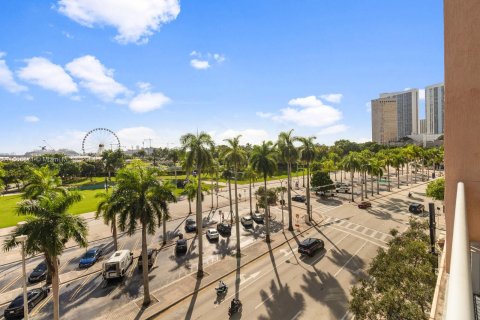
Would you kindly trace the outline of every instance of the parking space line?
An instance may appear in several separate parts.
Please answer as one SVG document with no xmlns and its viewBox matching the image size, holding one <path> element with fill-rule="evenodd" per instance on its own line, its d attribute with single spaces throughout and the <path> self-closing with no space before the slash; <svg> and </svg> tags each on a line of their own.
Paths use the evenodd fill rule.
<svg viewBox="0 0 480 320">
<path fill-rule="evenodd" d="M 366 246 L 367 242 L 365 242 L 350 258 L 334 275 L 334 278 L 336 278 L 336 277 L 345 267 L 354 257 L 356 257 L 357 254 Z"/>
<path fill-rule="evenodd" d="M 22 276 L 21 274 L 17 276 L 10 282 L 0 290 L 0 294 L 6 292 L 7 290 L 8 289 L 16 283 Z"/>
</svg>

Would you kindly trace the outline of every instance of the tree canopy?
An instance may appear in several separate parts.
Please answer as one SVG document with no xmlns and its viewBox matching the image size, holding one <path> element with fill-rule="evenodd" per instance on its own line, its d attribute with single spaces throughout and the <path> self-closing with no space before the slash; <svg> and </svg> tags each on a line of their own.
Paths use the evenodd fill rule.
<svg viewBox="0 0 480 320">
<path fill-rule="evenodd" d="M 436 200 L 444 200 L 445 186 L 445 180 L 443 177 L 438 179 L 434 180 L 427 184 L 426 195 Z"/>
</svg>

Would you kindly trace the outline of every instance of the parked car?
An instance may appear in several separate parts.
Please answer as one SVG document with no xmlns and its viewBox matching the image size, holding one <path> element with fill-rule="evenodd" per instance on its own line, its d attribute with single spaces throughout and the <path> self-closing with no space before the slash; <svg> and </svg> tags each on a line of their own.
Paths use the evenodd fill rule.
<svg viewBox="0 0 480 320">
<path fill-rule="evenodd" d="M 148 248 L 147 251 L 148 263 L 148 267 L 149 269 L 154 265 L 156 257 L 157 257 L 158 251 L 154 249 L 150 248 Z M 141 253 L 138 260 L 138 268 L 141 269 L 143 268 L 143 258 Z"/>
<path fill-rule="evenodd" d="M 415 203 L 411 203 L 409 207 L 409 212 L 413 213 L 414 214 L 420 214 L 424 212 L 424 208 L 425 208 L 423 204 Z"/>
<path fill-rule="evenodd" d="M 45 261 L 42 262 L 36 266 L 29 276 L 28 278 L 28 282 L 34 284 L 32 283 L 37 283 L 45 280 L 47 275 L 47 265 Z"/>
<path fill-rule="evenodd" d="M 206 233 L 206 236 L 209 241 L 218 240 L 219 240 L 219 234 L 216 229 L 212 228 L 209 228 Z"/>
<path fill-rule="evenodd" d="M 175 253 L 178 255 L 179 254 L 184 254 L 186 253 L 188 248 L 187 241 L 186 239 L 180 239 L 176 241 L 175 249 Z"/>
<path fill-rule="evenodd" d="M 229 237 L 231 234 L 231 225 L 225 222 L 217 224 L 217 230 L 221 236 L 225 237 Z"/>
<path fill-rule="evenodd" d="M 336 192 L 339 193 L 350 193 L 350 188 L 347 186 L 343 185 L 336 187 Z"/>
<path fill-rule="evenodd" d="M 371 208 L 372 206 L 372 204 L 371 203 L 367 201 L 364 201 L 358 204 L 358 208 L 363 209 Z"/>
<path fill-rule="evenodd" d="M 90 249 L 82 256 L 82 257 L 79 262 L 79 268 L 84 268 L 92 266 L 93 264 L 97 262 L 99 258 L 103 255 L 103 248 L 98 247 L 94 247 Z"/>
<path fill-rule="evenodd" d="M 328 190 L 324 191 L 317 191 L 316 194 L 320 196 L 326 197 L 331 196 L 331 197 L 335 196 L 335 194 L 333 190 Z"/>
<path fill-rule="evenodd" d="M 244 227 L 248 228 L 253 226 L 253 220 L 251 215 L 246 215 L 241 218 L 241 222 Z"/>
<path fill-rule="evenodd" d="M 4 311 L 4 318 L 7 320 L 20 319 L 24 319 L 24 304 L 23 293 L 16 297 L 9 305 Z M 40 302 L 47 297 L 50 289 L 47 287 L 43 287 L 37 288 L 27 291 L 27 296 L 28 310 L 30 311 Z"/>
<path fill-rule="evenodd" d="M 337 182 L 333 185 L 335 185 L 335 188 L 344 187 L 348 187 L 349 189 L 350 185 L 348 183 L 342 182 Z"/>
<path fill-rule="evenodd" d="M 129 250 L 119 250 L 114 253 L 109 259 L 108 261 L 104 262 L 103 266 L 103 270 L 102 274 L 104 279 L 108 280 L 110 279 L 123 278 L 126 273 L 127 269 L 129 268 L 133 261 L 133 253 Z"/>
<path fill-rule="evenodd" d="M 260 213 L 254 213 L 252 216 L 253 220 L 258 224 L 264 224 L 264 215 Z"/>
<path fill-rule="evenodd" d="M 304 202 L 306 201 L 306 197 L 302 195 L 296 195 L 292 197 L 292 200 L 298 202 Z"/>
<path fill-rule="evenodd" d="M 193 219 L 190 218 L 185 221 L 185 231 L 188 232 L 195 232 L 197 229 L 196 225 L 196 221 Z"/>
<path fill-rule="evenodd" d="M 298 253 L 310 256 L 313 256 L 316 251 L 318 250 L 322 250 L 324 247 L 324 243 L 321 239 L 315 238 L 307 238 L 299 244 L 298 249 Z"/>
</svg>

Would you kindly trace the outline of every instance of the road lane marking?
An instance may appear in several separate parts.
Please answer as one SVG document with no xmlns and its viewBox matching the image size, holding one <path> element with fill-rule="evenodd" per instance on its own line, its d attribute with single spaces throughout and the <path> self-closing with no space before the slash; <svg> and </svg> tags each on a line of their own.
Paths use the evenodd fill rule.
<svg viewBox="0 0 480 320">
<path fill-rule="evenodd" d="M 388 247 L 384 245 L 380 244 L 365 238 L 357 234 L 352 233 L 330 225 L 325 227 L 330 228 L 331 228 L 344 233 L 350 234 L 353 236 L 368 242 L 376 246 L 380 247 L 384 249 L 388 249 Z M 376 240 L 383 242 L 387 244 L 386 242 L 379 239 Z"/>
<path fill-rule="evenodd" d="M 22 276 L 22 274 L 21 274 L 17 276 L 10 282 L 4 287 L 0 290 L 0 294 L 6 292 L 7 290 L 8 289 L 18 281 Z"/>
<path fill-rule="evenodd" d="M 334 278 L 339 274 L 352 259 L 366 246 L 367 242 L 365 242 L 350 258 L 334 275 Z"/>
<path fill-rule="evenodd" d="M 256 310 L 267 301 L 275 294 L 273 293 L 271 294 L 256 306 L 255 309 Z"/>
<path fill-rule="evenodd" d="M 301 310 L 297 312 L 298 313 L 294 315 L 291 320 L 295 320 L 304 312 Z M 344 320 L 343 318 L 342 320 Z"/>
<path fill-rule="evenodd" d="M 69 302 L 72 302 L 76 297 L 81 290 L 92 277 L 92 276 L 96 274 L 92 274 L 88 276 L 85 279 L 79 286 L 71 296 L 69 299 Z"/>
</svg>

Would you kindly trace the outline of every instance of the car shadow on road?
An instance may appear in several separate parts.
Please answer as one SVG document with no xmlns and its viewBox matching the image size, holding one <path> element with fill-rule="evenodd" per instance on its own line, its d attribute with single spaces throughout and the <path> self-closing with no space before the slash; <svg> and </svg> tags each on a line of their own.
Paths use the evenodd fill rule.
<svg viewBox="0 0 480 320">
<path fill-rule="evenodd" d="M 291 319 L 298 318 L 304 310 L 306 305 L 305 300 L 302 294 L 297 292 L 292 293 L 288 284 L 282 285 L 281 284 L 277 285 L 273 279 L 270 285 L 269 291 L 262 289 L 260 292 L 261 301 L 263 301 L 268 315 L 261 315 L 258 319 L 262 320 L 273 319 Z"/>
<path fill-rule="evenodd" d="M 326 306 L 330 310 L 332 315 L 329 317 L 336 319 L 343 319 L 347 310 L 346 309 L 346 305 L 348 302 L 348 296 L 340 283 L 332 274 L 319 270 L 314 266 L 314 272 L 303 274 L 304 285 L 301 285 L 302 291 L 309 295 L 314 300 Z"/>
</svg>

